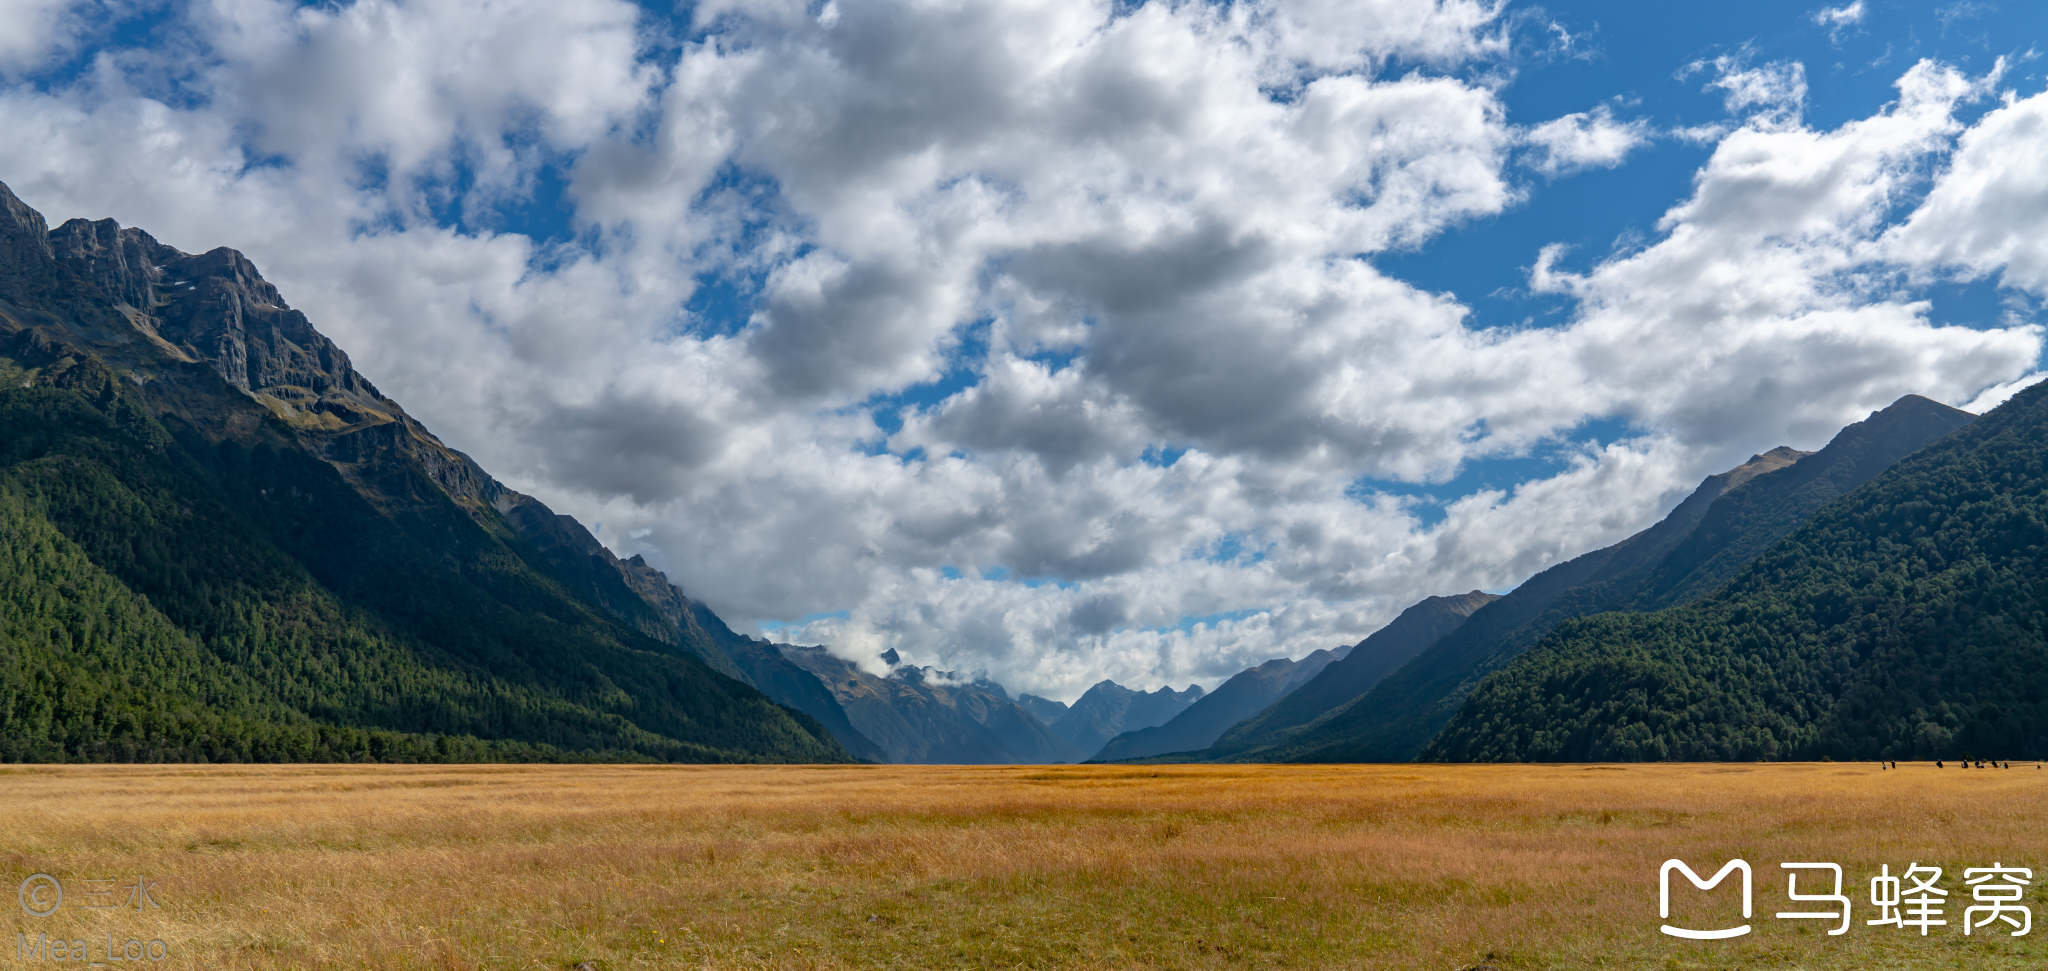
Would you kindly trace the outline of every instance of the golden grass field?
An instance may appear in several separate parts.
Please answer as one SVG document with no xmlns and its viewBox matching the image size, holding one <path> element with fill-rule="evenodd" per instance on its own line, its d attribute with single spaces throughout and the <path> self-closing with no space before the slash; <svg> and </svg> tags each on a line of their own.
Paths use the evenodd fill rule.
<svg viewBox="0 0 2048 971">
<path fill-rule="evenodd" d="M 0 862 L 9 890 L 39 871 L 56 876 L 71 896 L 55 913 L 36 918 L 6 898 L 13 926 L 0 960 L 22 968 L 78 965 L 18 956 L 23 939 L 88 938 L 90 961 L 105 960 L 105 938 L 166 941 L 165 968 L 843 968 L 1472 968 L 2041 968 L 2048 965 L 2048 926 L 2026 937 L 1960 935 L 1964 867 L 2015 863 L 2048 874 L 2048 771 L 1816 764 L 1587 766 L 849 767 L 18 766 L 0 769 Z M 1675 855 L 1702 869 L 1740 855 L 1757 871 L 1755 932 L 1734 941 L 1689 942 L 1658 933 L 1657 868 Z M 1897 874 L 1913 861 L 1944 866 L 1951 925 L 1927 936 L 1866 925 L 1869 876 L 1884 862 Z M 1834 938 L 1814 921 L 1783 921 L 1785 860 L 1844 864 L 1856 926 Z M 85 879 L 150 877 L 159 910 L 80 908 Z M 1709 923 L 1738 909 L 1727 884 L 1711 898 L 1679 880 L 1677 915 Z"/>
</svg>

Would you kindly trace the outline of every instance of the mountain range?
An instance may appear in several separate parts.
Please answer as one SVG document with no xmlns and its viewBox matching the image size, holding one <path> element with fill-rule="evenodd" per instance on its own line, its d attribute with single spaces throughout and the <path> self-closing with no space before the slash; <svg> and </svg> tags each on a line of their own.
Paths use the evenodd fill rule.
<svg viewBox="0 0 2048 971">
<path fill-rule="evenodd" d="M 1349 650 L 1349 654 L 1312 678 L 1303 688 L 1278 700 L 1255 715 L 1218 732 L 1211 747 L 1218 753 L 1237 753 L 1269 748 L 1315 732 L 1348 709 L 1387 676 L 1426 649 L 1465 624 L 1475 612 L 1502 598 L 1476 589 L 1461 595 L 1428 598 L 1408 608 L 1396 619 Z"/>
<path fill-rule="evenodd" d="M 1194 684 L 1179 692 L 1163 686 L 1150 693 L 1132 690 L 1106 680 L 1092 686 L 1066 711 L 1049 724 L 1051 729 L 1081 752 L 1092 755 L 1101 751 L 1106 743 L 1130 731 L 1143 730 L 1166 724 L 1181 717 L 1204 697 L 1202 689 Z"/>
<path fill-rule="evenodd" d="M 1418 756 L 1465 707 L 1477 686 L 1512 664 L 1526 679 L 1544 663 L 1517 661 L 1555 628 L 1575 619 L 1685 605 L 1713 594 L 1819 513 L 1910 456 L 1971 425 L 1975 416 L 1911 394 L 1841 432 L 1817 453 L 1778 447 L 1705 481 L 1659 523 L 1610 547 L 1593 551 L 1543 571 L 1500 598 L 1478 592 L 1420 602 L 1304 685 L 1224 730 L 1200 750 L 1173 751 L 1154 745 L 1112 746 L 1103 757 L 1155 762 L 1279 762 L 1407 761 Z M 1440 740 L 1431 757 L 1456 757 L 1464 749 L 1442 749 Z M 1541 719 L 1525 713 L 1524 727 Z"/>
<path fill-rule="evenodd" d="M 2034 387 L 1982 419 L 1913 395 L 1843 430 L 1817 453 L 1776 447 L 1705 481 L 1659 523 L 1618 543 L 1557 564 L 1509 591 L 1426 598 L 1359 643 L 1265 661 L 1205 691 L 1098 683 L 1071 704 L 1010 692 L 988 678 L 741 636 L 640 556 L 621 560 L 578 522 L 502 484 L 383 395 L 235 250 L 186 254 L 112 221 L 71 220 L 54 229 L 0 184 L 0 760 L 573 760 L 965 763 L 1342 761 L 1842 757 L 2036 753 L 2042 744 L 2041 483 L 2048 400 Z"/>
<path fill-rule="evenodd" d="M 54 228 L 0 184 L 0 525 L 10 558 L 0 584 L 16 596 L 0 609 L 11 708 L 0 713 L 0 759 L 580 759 L 1010 763 L 1081 761 L 1119 732 L 1165 723 L 1202 695 L 1199 688 L 1137 692 L 1103 681 L 1070 706 L 1010 695 L 994 682 L 901 664 L 892 652 L 863 667 L 824 650 L 743 637 L 638 555 L 622 561 L 576 520 L 506 486 L 438 438 L 354 369 L 348 358 L 232 248 L 188 255 L 110 220 L 72 220 Z M 131 653 L 136 636 L 156 647 Z"/>
</svg>

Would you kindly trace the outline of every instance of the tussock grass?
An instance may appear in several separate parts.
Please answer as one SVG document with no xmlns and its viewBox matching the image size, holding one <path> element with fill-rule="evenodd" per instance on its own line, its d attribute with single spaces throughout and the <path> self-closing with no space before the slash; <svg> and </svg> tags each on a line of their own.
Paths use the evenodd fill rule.
<svg viewBox="0 0 2048 971">
<path fill-rule="evenodd" d="M 165 939 L 177 968 L 687 968 L 1160 968 L 1673 969 L 2041 968 L 2048 960 L 2048 925 L 2023 938 L 1960 935 L 1964 866 L 2024 865 L 2048 884 L 2048 771 L 1821 765 L 1458 766 L 748 767 L 604 766 L 14 767 L 0 770 L 0 884 L 14 934 Z M 1658 934 L 1656 871 L 1674 855 L 1702 870 L 1739 855 L 1757 870 L 1755 932 L 1732 942 L 1684 942 Z M 1868 926 L 1868 878 L 1885 862 L 1897 874 L 1914 861 L 1944 866 L 1951 925 L 1926 938 Z M 22 915 L 12 889 L 36 871 L 67 880 L 149 874 L 164 909 Z M 1771 914 L 1788 907 L 1780 861 L 1843 863 L 1857 923 L 1844 938 Z M 1684 889 L 1674 918 L 1712 927 L 1734 904 Z M 2035 914 L 2048 924 L 2048 893 L 2036 892 Z"/>
</svg>

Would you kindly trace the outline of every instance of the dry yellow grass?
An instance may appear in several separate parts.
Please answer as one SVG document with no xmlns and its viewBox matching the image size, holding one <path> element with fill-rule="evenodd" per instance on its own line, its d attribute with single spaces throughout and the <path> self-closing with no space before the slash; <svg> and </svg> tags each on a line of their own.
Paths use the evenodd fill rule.
<svg viewBox="0 0 2048 971">
<path fill-rule="evenodd" d="M 674 968 L 1469 968 L 2042 968 L 2048 926 L 2025 938 L 1960 935 L 1963 866 L 2030 865 L 2048 883 L 2048 771 L 1817 764 L 1736 766 L 868 767 L 12 767 L 0 770 L 0 868 L 9 890 L 37 871 L 65 880 L 143 874 L 156 880 L 160 911 L 64 909 L 37 919 L 7 900 L 15 933 L 96 940 L 167 940 L 166 968 Z M 1656 871 L 1674 855 L 1701 867 L 1740 855 L 1757 867 L 1755 932 L 1732 942 L 1685 942 L 1657 933 Z M 1944 866 L 1951 925 L 1927 937 L 1867 926 L 1868 877 L 1884 862 L 1896 873 L 1913 861 Z M 1782 861 L 1832 861 L 1847 866 L 1857 926 L 1833 939 L 1812 921 L 1786 921 Z M 17 938 L 0 955 L 20 968 L 61 965 L 16 959 Z M 1689 909 L 1728 903 L 1687 890 Z"/>
</svg>

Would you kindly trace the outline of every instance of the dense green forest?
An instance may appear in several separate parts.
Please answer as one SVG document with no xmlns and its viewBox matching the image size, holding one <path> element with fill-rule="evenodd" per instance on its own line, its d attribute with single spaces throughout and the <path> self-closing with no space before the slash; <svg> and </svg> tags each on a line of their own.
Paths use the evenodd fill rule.
<svg viewBox="0 0 2048 971">
<path fill-rule="evenodd" d="M 1532 651 L 1482 683 L 1421 759 L 1455 761 L 2041 758 L 2048 755 L 2048 580 L 2042 576 L 2048 541 L 2048 385 L 2038 385 L 1825 507 L 1710 598 L 1655 612 L 1602 614 L 1560 624 Z"/>
<path fill-rule="evenodd" d="M 228 761 L 544 761 L 564 758 L 565 753 L 550 746 L 322 725 L 277 702 L 270 691 L 236 667 L 215 663 L 202 645 L 164 617 L 150 603 L 101 570 L 11 487 L 0 486 L 0 645 L 0 761 Z"/>
<path fill-rule="evenodd" d="M 1561 623 L 1587 615 L 1682 602 L 1717 590 L 1758 553 L 1785 538 L 1830 501 L 1858 487 L 1902 459 L 1973 421 L 1972 415 L 1916 395 L 1907 395 L 1861 422 L 1846 427 L 1816 454 L 1781 447 L 1761 454 L 1735 469 L 1710 477 L 1661 522 L 1619 543 L 1554 566 L 1473 613 L 1469 620 L 1414 657 L 1365 693 L 1266 747 L 1226 755 L 1231 760 L 1305 762 L 1406 761 L 1415 757 L 1450 722 L 1482 680 L 1513 663 Z"/>
<path fill-rule="evenodd" d="M 328 465 L 295 450 L 207 442 L 173 434 L 110 391 L 105 409 L 75 388 L 0 389 L 0 487 L 7 527 L 6 691 L 0 758 L 402 759 L 585 758 L 706 761 L 844 758 L 813 724 L 669 647 L 599 616 L 562 592 L 450 502 L 396 519 L 376 511 Z"/>
</svg>

